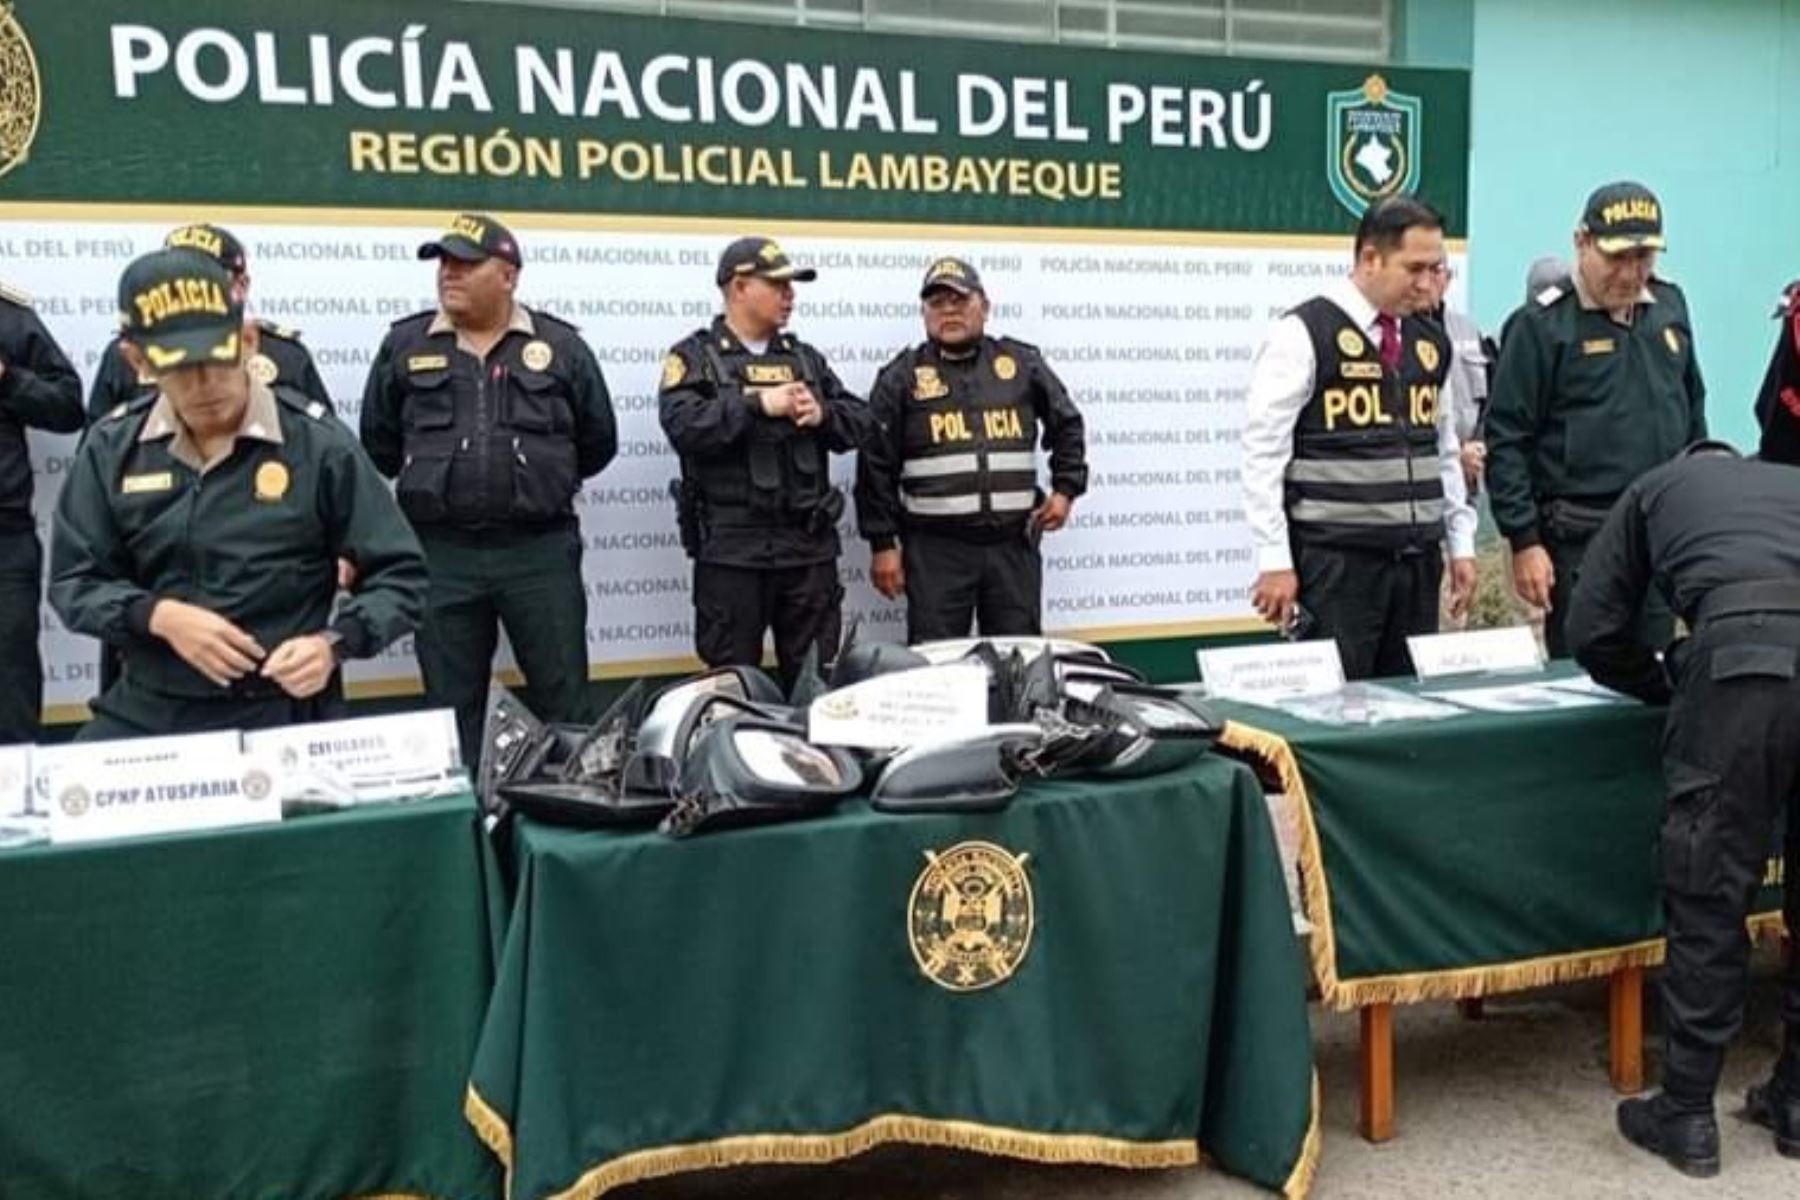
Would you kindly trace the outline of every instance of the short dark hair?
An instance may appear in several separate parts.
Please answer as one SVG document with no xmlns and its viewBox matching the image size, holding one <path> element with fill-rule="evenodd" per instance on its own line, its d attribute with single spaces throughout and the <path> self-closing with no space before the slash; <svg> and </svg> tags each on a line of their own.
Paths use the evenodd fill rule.
<svg viewBox="0 0 1800 1200">
<path fill-rule="evenodd" d="M 1383 255 L 1397 250 L 1407 231 L 1414 228 L 1442 231 L 1445 226 L 1444 216 L 1429 204 L 1413 196 L 1403 194 L 1386 198 L 1373 204 L 1364 212 L 1357 229 L 1353 253 L 1358 259 L 1365 246 L 1371 246 Z"/>
</svg>

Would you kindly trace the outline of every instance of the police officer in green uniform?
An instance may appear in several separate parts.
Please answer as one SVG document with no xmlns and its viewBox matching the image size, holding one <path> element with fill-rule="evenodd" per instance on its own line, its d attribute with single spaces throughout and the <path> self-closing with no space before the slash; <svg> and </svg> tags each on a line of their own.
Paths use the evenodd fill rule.
<svg viewBox="0 0 1800 1200">
<path fill-rule="evenodd" d="M 696 561 L 693 580 L 696 654 L 710 666 L 760 663 L 765 631 L 772 631 L 782 677 L 791 684 L 809 648 L 818 645 L 822 657 L 834 653 L 840 635 L 842 589 L 837 576 L 838 521 L 846 504 L 828 475 L 830 454 L 854 451 L 866 443 L 872 428 L 866 405 L 845 388 L 821 354 L 784 329 L 793 308 L 793 282 L 815 280 L 816 270 L 796 266 L 776 241 L 748 236 L 727 246 L 714 273 L 726 311 L 675 345 L 665 359 L 659 405 L 662 427 L 681 459 L 682 477 L 676 489 L 684 547 Z"/>
<path fill-rule="evenodd" d="M 258 349 L 247 365 L 253 377 L 266 386 L 279 385 L 299 392 L 333 410 L 333 403 L 310 355 L 296 331 L 266 320 L 258 320 Z M 155 393 L 154 380 L 133 370 L 121 351 L 117 337 L 103 351 L 88 398 L 87 419 L 90 425 L 131 400 Z M 196 224 L 173 229 L 164 240 L 165 248 L 194 250 L 208 255 L 223 265 L 231 277 L 233 296 L 241 305 L 247 298 L 251 282 L 242 245 L 230 232 L 216 225 Z"/>
<path fill-rule="evenodd" d="M 1546 287 L 1509 321 L 1495 376 L 1487 426 L 1490 503 L 1497 526 L 1512 546 L 1515 587 L 1525 601 L 1546 609 L 1545 638 L 1552 656 L 1567 655 L 1564 617 L 1588 543 L 1613 503 L 1634 479 L 1706 435 L 1705 395 L 1685 299 L 1679 288 L 1653 275 L 1657 254 L 1665 245 L 1662 207 L 1655 196 L 1640 184 L 1625 182 L 1603 186 L 1591 195 L 1574 239 L 1578 262 L 1567 287 Z M 1653 595 L 1645 608 L 1645 638 L 1668 640 L 1669 610 Z"/>
<path fill-rule="evenodd" d="M 1038 535 L 1061 528 L 1087 483 L 1084 422 L 1061 382 L 1033 345 L 984 334 L 989 300 L 975 267 L 960 258 L 941 258 L 928 269 L 920 293 L 928 341 L 900 353 L 881 370 L 868 402 L 879 429 L 858 459 L 857 502 L 860 530 L 872 547 L 871 581 L 889 599 L 906 593 L 909 641 L 966 637 L 975 618 L 983 635 L 1034 635 L 1041 632 L 1042 569 Z M 1040 434 L 1049 454 L 1050 494 L 1038 488 L 1036 451 Z"/>
<path fill-rule="evenodd" d="M 49 599 L 66 626 L 121 648 L 124 674 L 94 702 L 95 717 L 78 736 L 86 740 L 231 728 L 262 728 L 337 716 L 341 710 L 340 661 L 373 654 L 414 627 L 423 609 L 428 576 L 417 541 L 355 439 L 316 401 L 279 386 L 271 390 L 247 369 L 256 351 L 257 326 L 245 323 L 226 271 L 211 257 L 185 250 L 161 250 L 132 262 L 119 285 L 125 355 L 135 371 L 155 378 L 158 391 L 94 425 L 76 458 L 57 505 Z M 358 588 L 334 608 L 338 558 L 354 563 Z"/>
<path fill-rule="evenodd" d="M 81 428 L 81 403 L 79 378 L 22 293 L 0 284 L 0 745 L 35 740 L 42 699 L 42 672 L 38 646 L 42 557 L 32 510 L 33 472 L 25 430 L 32 427 L 65 434 Z"/>
<path fill-rule="evenodd" d="M 617 434 L 610 396 L 597 361 L 574 327 L 514 299 L 522 260 L 514 235 L 490 215 L 457 215 L 441 237 L 420 247 L 419 258 L 437 261 L 439 308 L 397 321 L 382 344 L 367 380 L 361 416 L 361 439 L 379 471 L 396 479 L 396 496 L 421 538 L 432 570 L 430 604 L 415 644 L 429 699 L 456 710 L 465 763 L 477 763 L 485 703 L 500 624 L 504 626 L 538 713 L 549 721 L 576 721 L 583 711 L 588 658 L 581 536 L 573 502 L 584 481 L 601 471 L 617 453 Z"/>
</svg>

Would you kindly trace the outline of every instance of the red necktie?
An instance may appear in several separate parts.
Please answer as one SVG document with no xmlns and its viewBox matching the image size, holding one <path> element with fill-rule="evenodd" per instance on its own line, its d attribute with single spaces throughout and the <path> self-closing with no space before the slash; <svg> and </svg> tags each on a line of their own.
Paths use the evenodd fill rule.
<svg viewBox="0 0 1800 1200">
<path fill-rule="evenodd" d="M 1390 371 L 1396 369 L 1400 362 L 1402 348 L 1397 317 L 1386 314 L 1379 314 L 1377 320 L 1379 335 L 1379 354 L 1383 366 Z"/>
</svg>

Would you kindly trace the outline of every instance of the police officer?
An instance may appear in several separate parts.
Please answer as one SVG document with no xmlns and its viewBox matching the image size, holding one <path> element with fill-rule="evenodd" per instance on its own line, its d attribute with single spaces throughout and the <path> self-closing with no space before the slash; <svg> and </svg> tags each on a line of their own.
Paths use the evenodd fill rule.
<svg viewBox="0 0 1800 1200">
<path fill-rule="evenodd" d="M 1471 497 L 1478 489 L 1486 454 L 1483 431 L 1493 359 L 1493 345 L 1469 315 L 1448 305 L 1447 294 L 1455 273 L 1446 264 L 1432 276 L 1435 301 L 1427 314 L 1441 326 L 1453 349 L 1451 372 L 1454 378 L 1454 430 L 1458 440 L 1466 490 Z"/>
<path fill-rule="evenodd" d="M 861 531 L 872 547 L 871 580 L 890 599 L 905 591 L 910 642 L 967 636 L 974 617 L 984 635 L 1034 635 L 1040 633 L 1042 568 L 1037 544 L 1040 533 L 1060 529 L 1086 486 L 1084 423 L 1065 388 L 1035 347 L 1015 340 L 985 336 L 989 300 L 975 267 L 959 258 L 942 258 L 929 267 L 920 292 L 928 341 L 898 354 L 880 372 L 869 401 L 878 431 L 858 458 L 857 505 Z M 1050 495 L 1037 488 L 1036 451 L 1040 428 L 1050 459 Z"/>
<path fill-rule="evenodd" d="M 42 700 L 42 677 L 39 650 L 39 617 L 42 559 L 32 509 L 33 473 L 26 433 L 27 427 L 65 433 L 81 429 L 80 379 L 34 312 L 25 294 L 0 284 L 0 745 L 35 740 Z"/>
<path fill-rule="evenodd" d="M 1567 616 L 1567 637 L 1576 657 L 1601 683 L 1658 704 L 1673 699 L 1662 744 L 1667 804 L 1660 845 L 1668 944 L 1662 984 L 1667 1039 L 1662 1094 L 1621 1104 L 1617 1118 L 1624 1136 L 1693 1175 L 1713 1175 L 1719 1170 L 1719 1141 L 1712 1103 L 1727 1047 L 1742 1024 L 1749 946 L 1745 922 L 1764 875 L 1773 827 L 1786 800 L 1784 916 L 1790 931 L 1800 927 L 1800 808 L 1792 786 L 1800 771 L 1800 470 L 1742 458 L 1722 443 L 1700 443 L 1685 456 L 1651 470 L 1631 483 L 1587 548 Z M 1781 1153 L 1800 1158 L 1800 962 L 1790 956 L 1781 992 L 1786 1041 L 1771 1080 L 1748 1093 L 1748 1115 L 1773 1130 Z M 1643 638 L 1639 614 L 1654 579 L 1692 632 L 1660 661 Z"/>
<path fill-rule="evenodd" d="M 682 478 L 676 487 L 684 547 L 694 559 L 695 652 L 708 666 L 760 663 L 765 631 L 772 630 L 781 676 L 791 684 L 810 646 L 829 658 L 840 634 L 842 589 L 836 572 L 844 497 L 831 483 L 828 457 L 865 445 L 873 426 L 864 403 L 846 390 L 820 352 L 785 330 L 794 302 L 793 283 L 814 281 L 816 270 L 796 266 L 778 243 L 763 237 L 746 237 L 728 245 L 714 272 L 725 312 L 675 345 L 665 358 L 659 404 L 662 427 L 680 457 Z"/>
<path fill-rule="evenodd" d="M 1665 246 L 1662 208 L 1654 195 L 1640 184 L 1626 182 L 1604 185 L 1590 196 L 1574 239 L 1577 258 L 1568 287 L 1547 287 L 1510 320 L 1503 339 L 1487 423 L 1490 502 L 1496 525 L 1512 546 L 1515 588 L 1526 602 L 1546 609 L 1545 640 L 1553 657 L 1567 654 L 1563 617 L 1589 540 L 1616 498 L 1635 478 L 1706 434 L 1704 395 L 1685 299 L 1677 287 L 1652 275 L 1658 251 Z M 1667 638 L 1669 614 L 1653 597 L 1645 629 Z"/>
<path fill-rule="evenodd" d="M 1276 321 L 1255 362 L 1243 439 L 1246 511 L 1260 567 L 1251 598 L 1259 614 L 1294 635 L 1336 638 L 1349 679 L 1410 673 L 1406 637 L 1438 630 L 1444 541 L 1451 557 L 1451 611 L 1460 617 L 1473 593 L 1475 515 L 1467 502 L 1454 421 L 1453 347 L 1439 325 L 1421 316 L 1436 300 L 1436 278 L 1444 263 L 1442 217 L 1415 198 L 1397 195 L 1367 209 L 1356 233 L 1352 273 Z"/>
<path fill-rule="evenodd" d="M 58 504 L 52 548 L 50 602 L 68 627 L 121 647 L 125 673 L 95 701 L 96 715 L 79 736 L 85 740 L 227 728 L 262 728 L 338 715 L 342 705 L 338 666 L 344 658 L 372 655 L 414 626 L 423 608 L 427 576 L 419 545 L 357 442 L 318 402 L 278 385 L 272 390 L 250 372 L 259 328 L 245 320 L 227 273 L 213 258 L 185 250 L 162 250 L 133 261 L 119 284 L 125 355 L 134 371 L 156 379 L 157 393 L 94 425 L 76 458 Z M 353 562 L 361 578 L 356 592 L 333 609 L 338 558 Z"/>
<path fill-rule="evenodd" d="M 396 478 L 396 496 L 421 538 L 431 567 L 431 601 L 415 645 L 429 699 L 456 710 L 464 761 L 475 765 L 499 625 L 503 624 L 540 716 L 549 721 L 576 721 L 583 710 L 587 675 L 586 592 L 581 574 L 582 542 L 573 502 L 584 481 L 601 471 L 617 452 L 617 432 L 609 393 L 597 360 L 572 325 L 515 301 L 522 256 L 514 235 L 490 215 L 464 214 L 418 252 L 421 260 L 436 260 L 439 308 L 397 321 L 382 344 L 366 384 L 360 436 L 379 471 Z"/>
<path fill-rule="evenodd" d="M 325 405 L 327 412 L 333 411 L 332 401 L 310 355 L 296 331 L 266 320 L 258 320 L 258 349 L 247 365 L 252 375 L 266 386 L 281 385 Z M 155 393 L 154 379 L 133 370 L 123 354 L 116 337 L 104 349 L 88 396 L 87 419 L 90 425 L 126 402 Z M 233 296 L 241 304 L 247 300 L 251 282 L 243 246 L 233 234 L 217 225 L 195 224 L 176 228 L 165 237 L 164 248 L 194 250 L 216 259 L 231 275 Z"/>
</svg>

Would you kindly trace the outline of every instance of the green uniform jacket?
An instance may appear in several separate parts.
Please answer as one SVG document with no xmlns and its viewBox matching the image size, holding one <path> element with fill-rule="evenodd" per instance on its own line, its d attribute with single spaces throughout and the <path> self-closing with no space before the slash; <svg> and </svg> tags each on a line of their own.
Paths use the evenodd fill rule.
<svg viewBox="0 0 1800 1200">
<path fill-rule="evenodd" d="M 1648 287 L 1655 302 L 1636 304 L 1630 325 L 1621 325 L 1603 310 L 1585 308 L 1572 287 L 1548 289 L 1509 319 L 1493 385 L 1487 425 L 1489 499 L 1497 526 L 1516 551 L 1539 543 L 1539 505 L 1560 498 L 1607 507 L 1641 474 L 1669 460 L 1685 445 L 1706 435 L 1705 390 L 1697 362 L 1685 298 L 1676 286 L 1653 278 Z"/>
<path fill-rule="evenodd" d="M 116 644 L 124 652 L 126 677 L 140 686 L 172 696 L 218 698 L 222 691 L 148 631 L 150 612 L 159 598 L 171 598 L 206 607 L 248 631 L 268 652 L 288 638 L 332 628 L 343 634 L 343 654 L 370 656 L 415 627 L 423 614 L 429 579 L 422 550 L 385 485 L 350 432 L 314 401 L 281 389 L 271 407 L 279 423 L 279 441 L 246 428 L 226 458 L 200 474 L 172 455 L 173 437 L 142 436 L 157 406 L 142 401 L 94 426 L 71 467 L 56 511 L 48 597 L 67 628 Z M 359 573 L 357 588 L 333 612 L 337 557 L 349 558 Z M 270 393 L 253 384 L 252 418 L 261 392 L 266 404 Z M 240 681 L 248 695 L 266 681 Z"/>
</svg>

